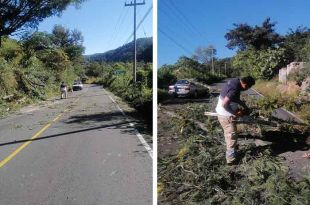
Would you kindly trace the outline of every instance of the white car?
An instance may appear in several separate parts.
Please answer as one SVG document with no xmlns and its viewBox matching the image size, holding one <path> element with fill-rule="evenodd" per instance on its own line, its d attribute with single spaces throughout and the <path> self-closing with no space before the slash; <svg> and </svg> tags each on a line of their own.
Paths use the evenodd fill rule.
<svg viewBox="0 0 310 205">
<path fill-rule="evenodd" d="M 73 88 L 73 92 L 74 91 L 82 90 L 83 89 L 83 85 L 81 81 L 75 81 L 72 88 Z"/>
<path fill-rule="evenodd" d="M 208 92 L 208 89 L 197 83 L 192 82 L 188 80 L 182 79 L 184 80 L 178 80 L 174 85 L 170 85 L 169 88 L 168 93 L 177 97 L 184 97 L 191 96 L 196 98 L 197 97 L 200 95 L 209 93 Z"/>
</svg>

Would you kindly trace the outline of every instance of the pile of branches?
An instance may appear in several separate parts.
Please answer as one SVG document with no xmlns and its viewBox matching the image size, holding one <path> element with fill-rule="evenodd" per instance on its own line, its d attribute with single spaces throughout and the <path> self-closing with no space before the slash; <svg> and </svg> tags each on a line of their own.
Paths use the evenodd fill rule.
<svg viewBox="0 0 310 205">
<path fill-rule="evenodd" d="M 227 166 L 225 159 L 225 146 L 223 133 L 216 118 L 207 118 L 202 116 L 203 111 L 213 110 L 214 104 L 210 103 L 209 105 L 198 105 L 189 106 L 188 109 L 179 111 L 178 115 L 183 117 L 174 120 L 174 126 L 178 127 L 182 141 L 180 148 L 173 156 L 165 156 L 158 159 L 158 184 L 159 202 L 165 204 L 274 204 L 309 204 L 310 186 L 310 176 L 306 176 L 299 181 L 289 178 L 287 166 L 283 165 L 280 158 L 273 153 L 270 146 L 257 147 L 251 144 L 245 144 L 239 147 L 239 160 L 235 166 Z M 206 125 L 207 131 L 199 129 L 193 121 L 198 121 L 202 122 Z"/>
</svg>

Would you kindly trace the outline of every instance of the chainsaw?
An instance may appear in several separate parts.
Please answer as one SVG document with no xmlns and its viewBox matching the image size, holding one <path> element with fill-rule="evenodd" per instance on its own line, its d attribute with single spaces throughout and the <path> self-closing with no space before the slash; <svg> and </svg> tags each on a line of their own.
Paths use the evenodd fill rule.
<svg viewBox="0 0 310 205">
<path fill-rule="evenodd" d="M 272 122 L 266 118 L 260 117 L 255 117 L 248 115 L 241 115 L 239 112 L 239 116 L 235 117 L 233 121 L 237 123 L 244 124 L 263 124 L 271 126 L 278 126 L 278 123 Z M 204 115 L 207 116 L 216 117 L 220 115 L 215 112 L 209 112 L 208 111 L 204 112 Z"/>
</svg>

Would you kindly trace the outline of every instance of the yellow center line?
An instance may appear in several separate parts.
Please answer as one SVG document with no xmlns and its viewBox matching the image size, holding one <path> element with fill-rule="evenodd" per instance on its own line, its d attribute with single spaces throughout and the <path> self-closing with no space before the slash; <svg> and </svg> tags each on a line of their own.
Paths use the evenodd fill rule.
<svg viewBox="0 0 310 205">
<path fill-rule="evenodd" d="M 52 125 L 52 123 L 48 123 L 40 130 L 28 140 L 28 141 L 24 143 L 16 149 L 8 156 L 0 162 L 0 168 L 4 166 L 7 163 L 20 152 L 26 147 L 35 139 L 47 129 Z M 55 122 L 63 115 L 61 114 L 60 114 L 51 121 Z"/>
<path fill-rule="evenodd" d="M 0 162 L 0 168 L 1 168 L 7 163 L 20 152 L 26 147 L 35 139 L 47 129 L 52 125 L 52 122 L 56 122 L 63 114 L 64 113 L 69 111 L 69 109 L 65 109 L 63 113 L 60 114 L 52 120 L 53 121 L 47 124 L 40 130 L 34 135 L 26 142 L 24 143 L 16 149 L 8 156 Z M 80 99 L 78 98 L 74 101 L 76 102 Z"/>
</svg>

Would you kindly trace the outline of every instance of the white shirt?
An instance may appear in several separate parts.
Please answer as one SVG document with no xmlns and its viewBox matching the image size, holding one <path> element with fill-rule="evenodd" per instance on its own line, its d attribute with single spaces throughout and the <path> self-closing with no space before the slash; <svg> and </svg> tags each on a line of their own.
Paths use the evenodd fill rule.
<svg viewBox="0 0 310 205">
<path fill-rule="evenodd" d="M 216 113 L 221 116 L 225 116 L 227 117 L 234 116 L 234 115 L 227 111 L 223 106 L 223 101 L 219 95 L 218 103 L 215 110 L 216 110 Z M 238 109 L 238 104 L 233 102 L 230 102 L 230 106 L 234 112 Z"/>
</svg>

